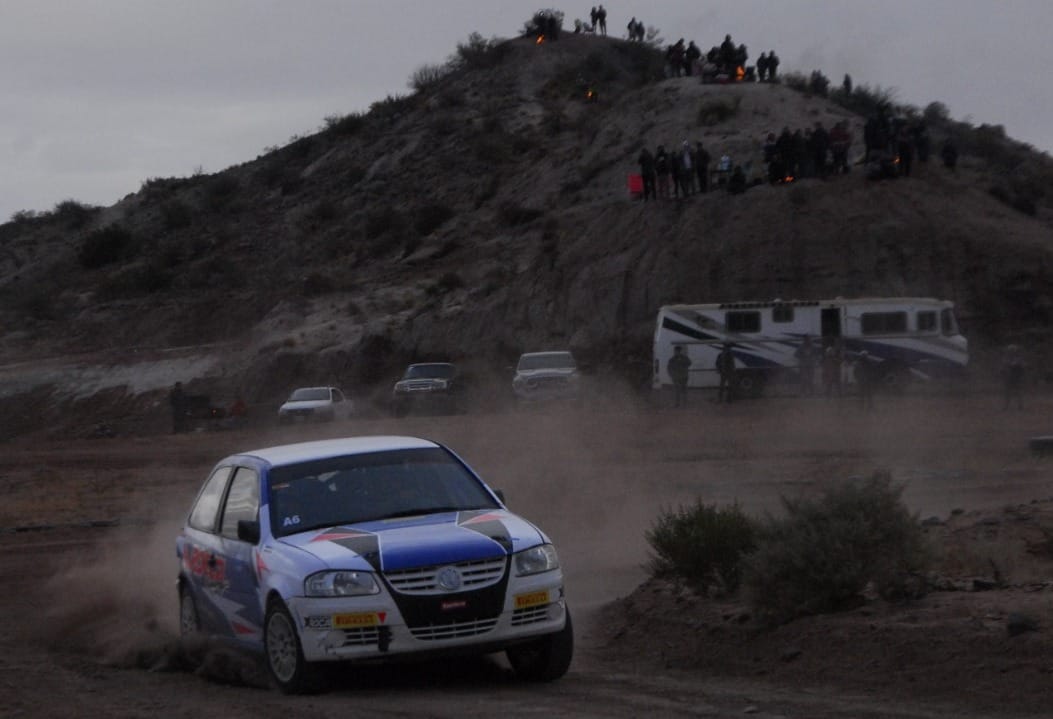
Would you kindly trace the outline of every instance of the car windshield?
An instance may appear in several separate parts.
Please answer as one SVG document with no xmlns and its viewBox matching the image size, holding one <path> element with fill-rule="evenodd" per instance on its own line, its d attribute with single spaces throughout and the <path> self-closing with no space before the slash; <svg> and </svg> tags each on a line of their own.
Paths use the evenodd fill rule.
<svg viewBox="0 0 1053 719">
<path fill-rule="evenodd" d="M 408 367 L 403 378 L 408 379 L 436 378 L 445 379 L 452 379 L 456 373 L 456 369 L 452 364 L 442 363 L 435 364 L 416 364 Z"/>
<path fill-rule="evenodd" d="M 552 352 L 554 353 L 534 354 L 529 354 L 521 356 L 518 365 L 518 370 L 523 371 L 546 369 L 574 369 L 576 366 L 573 356 L 568 352 Z"/>
<path fill-rule="evenodd" d="M 482 484 L 457 460 L 444 449 L 436 447 L 349 455 L 273 468 L 269 474 L 269 502 L 272 533 L 277 537 L 320 528 L 436 512 L 500 508 L 498 504 Z"/>
<path fill-rule="evenodd" d="M 330 390 L 327 388 L 302 388 L 294 390 L 288 401 L 299 401 L 326 400 L 330 399 Z"/>
</svg>

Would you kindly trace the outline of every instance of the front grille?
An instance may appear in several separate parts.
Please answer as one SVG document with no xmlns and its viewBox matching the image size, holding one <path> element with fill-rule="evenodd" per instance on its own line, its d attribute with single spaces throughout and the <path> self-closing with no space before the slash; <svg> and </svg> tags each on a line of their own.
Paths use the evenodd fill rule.
<svg viewBox="0 0 1053 719">
<path fill-rule="evenodd" d="M 403 594 L 418 595 L 448 594 L 437 585 L 437 572 L 443 567 L 428 567 L 386 573 L 385 577 L 393 589 Z M 457 563 L 452 565 L 460 571 L 462 579 L 461 591 L 469 591 L 492 585 L 500 580 L 504 575 L 506 560 L 503 556 L 497 558 Z"/>
<path fill-rule="evenodd" d="M 379 641 L 380 632 L 378 627 L 364 627 L 341 630 L 344 636 L 341 646 L 354 646 L 377 645 Z"/>
<path fill-rule="evenodd" d="M 568 384 L 568 378 L 561 376 L 551 376 L 549 377 L 543 377 L 533 378 L 527 382 L 531 386 L 537 387 L 558 386 L 562 386 Z"/>
<path fill-rule="evenodd" d="M 520 609 L 514 610 L 511 622 L 512 626 L 521 626 L 546 621 L 549 619 L 546 605 Z"/>
<path fill-rule="evenodd" d="M 497 623 L 497 618 L 442 624 L 435 624 L 424 626 L 408 627 L 415 638 L 425 641 L 460 638 L 480 635 L 493 630 Z"/>
</svg>

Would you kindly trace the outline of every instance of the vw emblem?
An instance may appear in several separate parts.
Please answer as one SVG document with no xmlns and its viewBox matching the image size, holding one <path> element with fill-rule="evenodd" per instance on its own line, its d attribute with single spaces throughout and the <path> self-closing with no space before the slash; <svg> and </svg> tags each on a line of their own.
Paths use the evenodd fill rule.
<svg viewBox="0 0 1053 719">
<path fill-rule="evenodd" d="M 462 578 L 460 573 L 455 567 L 447 566 L 439 570 L 436 577 L 439 587 L 447 591 L 454 591 L 460 588 L 462 584 Z"/>
</svg>

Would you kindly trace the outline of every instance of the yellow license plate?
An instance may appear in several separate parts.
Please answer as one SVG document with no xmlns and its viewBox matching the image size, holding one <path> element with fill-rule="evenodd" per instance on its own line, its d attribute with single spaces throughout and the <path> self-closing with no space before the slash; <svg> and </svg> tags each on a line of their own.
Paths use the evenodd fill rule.
<svg viewBox="0 0 1053 719">
<path fill-rule="evenodd" d="M 354 613 L 336 614 L 332 616 L 332 627 L 335 629 L 343 629 L 375 626 L 379 624 L 379 618 L 377 614 L 372 612 L 366 613 Z"/>
<path fill-rule="evenodd" d="M 515 596 L 515 608 L 519 609 L 541 605 L 549 603 L 549 592 L 546 590 L 524 594 Z"/>
</svg>

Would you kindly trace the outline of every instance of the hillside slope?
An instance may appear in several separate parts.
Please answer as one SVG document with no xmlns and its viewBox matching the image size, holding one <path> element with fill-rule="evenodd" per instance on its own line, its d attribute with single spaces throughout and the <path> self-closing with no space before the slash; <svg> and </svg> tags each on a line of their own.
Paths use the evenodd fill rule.
<svg viewBox="0 0 1053 719">
<path fill-rule="evenodd" d="M 539 46 L 527 37 L 501 44 L 476 66 L 459 67 L 410 95 L 376 103 L 368 114 L 328 119 L 324 129 L 215 175 L 145 180 L 139 191 L 104 209 L 63 203 L 52 212 L 0 225 L 0 359 L 7 400 L 47 385 L 57 398 L 90 397 L 80 376 L 63 369 L 68 358 L 102 367 L 144 363 L 137 382 L 99 382 L 91 388 L 133 396 L 160 392 L 174 380 L 244 387 L 253 402 L 272 401 L 297 383 L 332 382 L 351 387 L 381 387 L 409 359 L 451 357 L 482 368 L 504 365 L 522 350 L 569 346 L 594 363 L 633 375 L 646 360 L 656 308 L 670 302 L 874 295 L 928 295 L 955 300 L 977 352 L 1015 338 L 1043 350 L 1053 309 L 1053 254 L 1049 231 L 1053 215 L 1042 197 L 1030 215 L 993 196 L 991 188 L 1016 181 L 1027 165 L 1032 184 L 1053 173 L 1049 160 L 1003 137 L 964 155 L 956 174 L 931 161 L 907 178 L 875 183 L 858 171 L 829 179 L 756 186 L 740 197 L 716 192 L 678 202 L 640 203 L 629 198 L 625 183 L 641 147 L 701 140 L 714 157 L 724 153 L 760 172 L 762 140 L 768 132 L 850 121 L 854 157 L 861 153 L 863 118 L 834 103 L 778 84 L 701 85 L 696 78 L 662 78 L 658 52 L 614 39 L 567 35 Z M 933 128 L 934 146 L 955 127 Z M 197 364 L 156 365 L 176 357 Z"/>
</svg>

